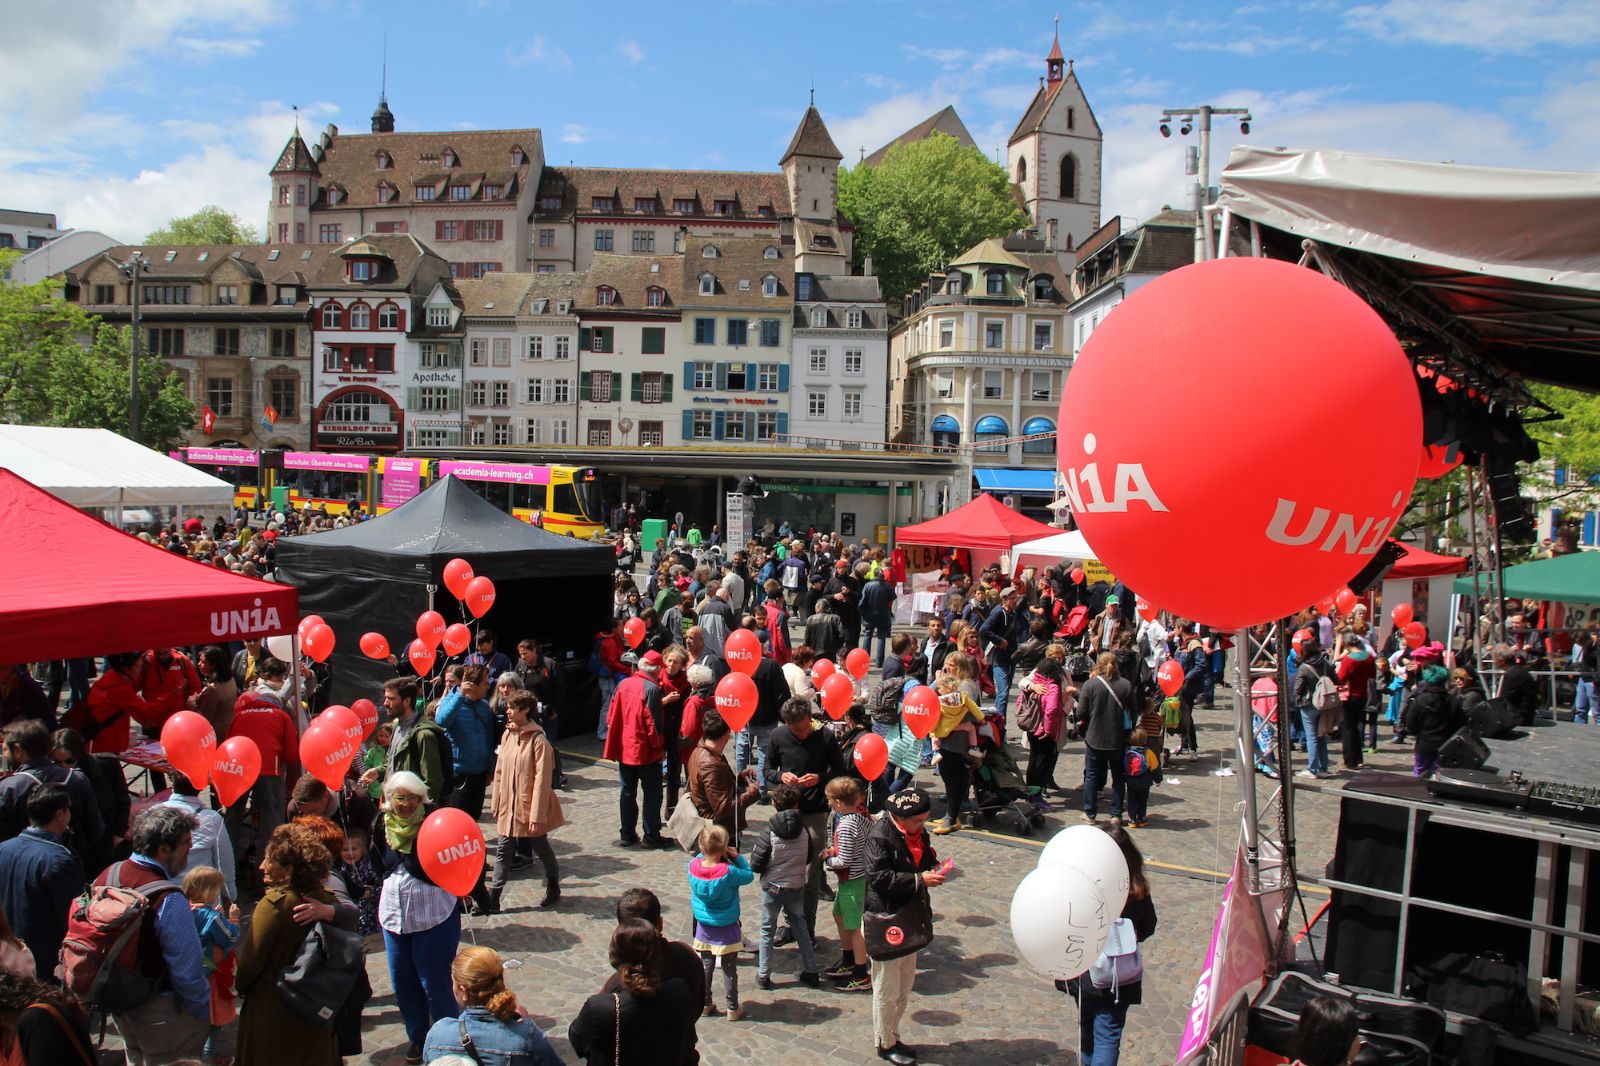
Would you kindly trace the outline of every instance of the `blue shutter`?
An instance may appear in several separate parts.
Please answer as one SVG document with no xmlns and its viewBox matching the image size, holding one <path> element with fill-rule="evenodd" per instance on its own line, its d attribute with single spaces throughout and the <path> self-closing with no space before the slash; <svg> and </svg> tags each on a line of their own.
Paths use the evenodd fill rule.
<svg viewBox="0 0 1600 1066">
<path fill-rule="evenodd" d="M 686 409 L 682 413 L 682 438 L 685 443 L 692 441 L 693 435 L 694 414 L 693 410 Z"/>
<path fill-rule="evenodd" d="M 753 412 L 745 412 L 743 415 L 745 426 L 745 442 L 748 443 L 755 441 L 756 429 L 755 423 L 757 415 Z"/>
<path fill-rule="evenodd" d="M 726 412 L 721 410 L 713 412 L 713 438 L 719 441 L 725 440 L 725 434 Z"/>
<path fill-rule="evenodd" d="M 778 391 L 786 393 L 789 389 L 790 367 L 786 364 L 780 364 L 778 370 Z"/>
<path fill-rule="evenodd" d="M 749 362 L 746 366 L 746 391 L 756 391 L 758 382 L 758 364 Z"/>
<path fill-rule="evenodd" d="M 789 415 L 784 412 L 779 412 L 776 417 L 776 432 L 781 437 L 786 436 L 789 430 L 788 425 Z"/>
<path fill-rule="evenodd" d="M 683 380 L 683 385 L 686 390 L 693 390 L 695 381 L 694 372 L 694 364 L 691 360 L 684 363 Z"/>
<path fill-rule="evenodd" d="M 715 388 L 718 390 L 726 390 L 728 386 L 727 383 L 727 364 L 723 363 L 715 363 L 714 376 Z"/>
</svg>

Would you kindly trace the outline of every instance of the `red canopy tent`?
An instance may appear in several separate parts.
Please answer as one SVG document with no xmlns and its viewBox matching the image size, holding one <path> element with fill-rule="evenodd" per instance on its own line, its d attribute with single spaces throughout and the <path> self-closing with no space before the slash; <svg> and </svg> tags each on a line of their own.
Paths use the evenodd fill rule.
<svg viewBox="0 0 1600 1066">
<path fill-rule="evenodd" d="M 1016 544 L 1059 533 L 1058 529 L 1022 515 L 1007 507 L 985 492 L 956 510 L 925 522 L 898 528 L 895 534 L 897 544 L 964 548 L 993 552 L 1010 552 Z"/>
<path fill-rule="evenodd" d="M 1385 580 L 1407 580 L 1450 575 L 1465 572 L 1468 564 L 1467 558 L 1441 555 L 1392 541 L 1403 550 L 1404 554 L 1385 575 Z"/>
<path fill-rule="evenodd" d="M 245 577 L 177 555 L 118 530 L 34 486 L 10 470 L 0 469 L 0 616 L 0 663 L 17 663 L 293 633 L 299 620 L 296 588 Z"/>
</svg>

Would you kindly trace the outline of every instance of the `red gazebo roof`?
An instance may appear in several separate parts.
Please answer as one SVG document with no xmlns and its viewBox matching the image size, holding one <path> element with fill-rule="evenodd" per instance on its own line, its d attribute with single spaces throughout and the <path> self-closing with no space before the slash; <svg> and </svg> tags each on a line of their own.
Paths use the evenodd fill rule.
<svg viewBox="0 0 1600 1066">
<path fill-rule="evenodd" d="M 897 543 L 901 544 L 1009 551 L 1017 544 L 1059 533 L 1059 529 L 1027 517 L 1003 505 L 990 494 L 984 493 L 956 510 L 925 522 L 898 528 L 895 535 Z"/>
</svg>

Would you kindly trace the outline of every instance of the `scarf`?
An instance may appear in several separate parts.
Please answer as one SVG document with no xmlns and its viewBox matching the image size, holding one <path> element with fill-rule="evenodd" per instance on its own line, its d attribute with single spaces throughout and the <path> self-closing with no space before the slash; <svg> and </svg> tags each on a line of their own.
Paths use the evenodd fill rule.
<svg viewBox="0 0 1600 1066">
<path fill-rule="evenodd" d="M 419 804 L 410 819 L 403 819 L 392 811 L 386 811 L 384 815 L 385 834 L 389 846 L 396 851 L 409 854 L 414 851 L 416 838 L 424 818 L 424 806 Z"/>
</svg>

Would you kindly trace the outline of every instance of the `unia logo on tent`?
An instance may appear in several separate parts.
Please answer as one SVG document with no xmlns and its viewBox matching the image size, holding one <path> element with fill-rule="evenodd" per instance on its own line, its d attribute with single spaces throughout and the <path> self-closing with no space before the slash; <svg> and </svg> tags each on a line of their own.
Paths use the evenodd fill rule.
<svg viewBox="0 0 1600 1066">
<path fill-rule="evenodd" d="M 240 610 L 210 612 L 210 630 L 213 636 L 219 638 L 235 636 L 260 634 L 264 631 L 274 631 L 282 628 L 276 607 L 262 608 L 260 598 L 253 600 L 253 608 Z"/>
</svg>

